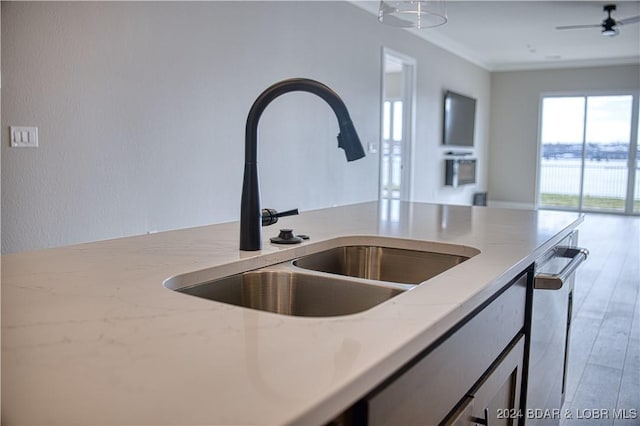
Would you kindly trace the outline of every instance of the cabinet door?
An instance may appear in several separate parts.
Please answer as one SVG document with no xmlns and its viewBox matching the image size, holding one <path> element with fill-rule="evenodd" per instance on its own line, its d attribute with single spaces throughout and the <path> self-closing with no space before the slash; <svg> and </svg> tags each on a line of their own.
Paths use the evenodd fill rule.
<svg viewBox="0 0 640 426">
<path fill-rule="evenodd" d="M 523 330 L 525 322 L 525 306 L 527 274 L 522 274 L 487 306 L 453 331 L 444 342 L 433 348 L 423 357 L 410 364 L 399 374 L 364 401 L 368 426 L 427 425 L 432 426 L 441 423 L 478 382 Z"/>
<path fill-rule="evenodd" d="M 483 376 L 480 381 L 462 401 L 459 408 L 441 424 L 446 425 L 466 426 L 474 425 L 504 426 L 516 426 L 522 416 L 519 406 L 524 352 L 524 337 L 522 334 L 501 356 Z"/>
</svg>

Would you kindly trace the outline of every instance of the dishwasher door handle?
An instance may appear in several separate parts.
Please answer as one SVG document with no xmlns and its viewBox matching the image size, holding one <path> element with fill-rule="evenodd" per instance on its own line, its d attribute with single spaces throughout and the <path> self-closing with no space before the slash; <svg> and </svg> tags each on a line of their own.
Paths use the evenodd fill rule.
<svg viewBox="0 0 640 426">
<path fill-rule="evenodd" d="M 554 250 L 554 257 L 558 257 L 571 258 L 571 260 L 560 272 L 552 274 L 546 273 L 542 273 L 536 274 L 534 281 L 534 289 L 553 290 L 561 289 L 563 285 L 575 271 L 582 262 L 587 259 L 589 253 L 587 249 L 583 248 L 558 246 Z"/>
</svg>

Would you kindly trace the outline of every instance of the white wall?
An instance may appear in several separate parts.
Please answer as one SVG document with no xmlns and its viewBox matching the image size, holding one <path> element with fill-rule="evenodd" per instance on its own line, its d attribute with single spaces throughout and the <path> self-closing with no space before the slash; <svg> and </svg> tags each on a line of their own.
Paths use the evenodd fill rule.
<svg viewBox="0 0 640 426">
<path fill-rule="evenodd" d="M 440 142 L 442 90 L 449 89 L 479 97 L 478 157 L 486 159 L 488 133 L 489 73 L 404 31 L 379 24 L 374 16 L 343 2 L 68 2 L 2 2 L 2 252 L 8 253 L 212 223 L 238 220 L 244 151 L 244 129 L 247 112 L 257 95 L 272 83 L 288 77 L 307 77 L 322 81 L 339 93 L 348 107 L 365 146 L 378 141 L 381 76 L 381 47 L 386 46 L 417 58 L 418 119 L 415 155 L 415 199 L 469 204 L 473 188 L 453 190 L 444 188 Z M 276 100 L 265 112 L 260 123 L 259 154 L 263 206 L 282 210 L 295 207 L 305 210 L 377 199 L 378 154 L 348 164 L 336 146 L 337 125 L 330 109 L 320 99 L 305 93 L 290 93 Z M 8 148 L 9 125 L 39 126 L 39 149 Z M 487 168 L 480 167 L 480 186 L 486 185 Z"/>
<path fill-rule="evenodd" d="M 1 18 L 1 7 L 0 9 L 0 70 L 2 69 L 1 62 L 1 36 L 2 32 L 1 23 L 2 19 Z M 1 108 L 1 104 L 2 104 L 1 100 L 2 96 L 1 81 L 0 82 L 0 117 L 2 117 Z M 1 194 L 2 180 L 2 175 L 1 164 L 2 162 L 0 161 L 0 192 Z M 2 228 L 1 223 L 2 215 L 0 214 L 0 243 L 2 239 Z M 0 212 L 2 211 L 2 200 L 0 195 Z M 1 152 L 0 154 L 0 159 L 1 161 Z M 1 261 L 0 263 L 0 270 L 1 268 Z M 0 276 L 1 278 L 1 273 Z"/>
<path fill-rule="evenodd" d="M 600 92 L 640 89 L 640 65 L 626 65 L 620 66 L 549 70 L 502 72 L 491 73 L 491 129 L 489 165 L 489 198 L 493 205 L 507 205 L 534 208 L 535 202 L 539 109 L 539 102 L 543 93 L 556 92 Z"/>
<path fill-rule="evenodd" d="M 476 66 L 453 55 L 438 55 L 437 49 L 426 45 L 419 57 L 417 83 L 418 89 L 417 134 L 414 169 L 415 175 L 414 200 L 419 201 L 435 202 L 449 204 L 471 204 L 474 192 L 486 190 L 488 171 L 489 127 L 491 94 L 490 73 L 475 73 Z M 449 151 L 460 151 L 460 149 L 442 146 L 443 96 L 446 88 L 476 99 L 475 145 L 472 151 L 477 161 L 477 184 L 457 188 L 444 187 L 444 167 L 443 154 Z M 420 72 L 421 67 L 427 67 L 429 72 Z M 470 151 L 463 148 L 462 151 Z"/>
</svg>

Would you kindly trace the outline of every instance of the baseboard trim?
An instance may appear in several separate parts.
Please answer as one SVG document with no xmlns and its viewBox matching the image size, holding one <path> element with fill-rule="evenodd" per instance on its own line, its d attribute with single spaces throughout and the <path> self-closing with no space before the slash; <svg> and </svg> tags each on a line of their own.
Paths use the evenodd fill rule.
<svg viewBox="0 0 640 426">
<path fill-rule="evenodd" d="M 535 210 L 535 204 L 516 202 L 504 201 L 492 200 L 488 200 L 488 207 L 500 208 L 504 208 L 524 210 Z"/>
</svg>

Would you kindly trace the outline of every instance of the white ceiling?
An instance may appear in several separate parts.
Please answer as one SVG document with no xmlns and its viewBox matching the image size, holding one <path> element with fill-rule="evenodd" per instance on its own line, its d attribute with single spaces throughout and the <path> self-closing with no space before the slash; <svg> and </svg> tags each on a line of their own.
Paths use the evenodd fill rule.
<svg viewBox="0 0 640 426">
<path fill-rule="evenodd" d="M 599 24 L 606 15 L 602 9 L 603 5 L 613 3 L 617 4 L 617 10 L 611 15 L 616 20 L 640 15 L 640 1 L 480 1 L 468 1 L 446 0 L 448 22 L 440 27 L 410 31 L 425 39 L 491 71 L 532 69 L 640 63 L 640 23 L 619 26 L 619 35 L 612 37 L 601 36 L 599 28 L 567 30 L 556 30 L 555 26 L 591 24 Z M 380 1 L 352 1 L 356 5 L 376 15 Z"/>
</svg>

